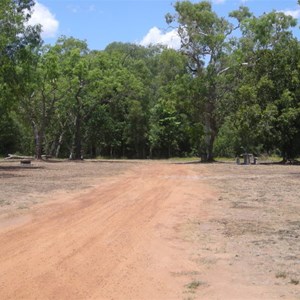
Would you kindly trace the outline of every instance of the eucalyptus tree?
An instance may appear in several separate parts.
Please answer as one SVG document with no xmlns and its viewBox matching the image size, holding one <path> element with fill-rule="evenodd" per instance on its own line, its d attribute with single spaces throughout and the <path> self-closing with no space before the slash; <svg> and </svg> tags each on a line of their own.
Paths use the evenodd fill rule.
<svg viewBox="0 0 300 300">
<path fill-rule="evenodd" d="M 59 66 L 61 71 L 60 86 L 63 91 L 63 97 L 56 103 L 56 112 L 57 122 L 61 125 L 56 128 L 60 130 L 58 134 L 61 140 L 57 143 L 59 148 L 62 143 L 62 139 L 66 137 L 68 132 L 70 136 L 70 141 L 64 140 L 64 143 L 68 143 L 70 158 L 76 159 L 80 159 L 82 154 L 82 138 L 83 124 L 87 115 L 92 108 L 91 101 L 86 96 L 87 91 L 90 80 L 90 63 L 88 58 L 89 50 L 85 41 L 82 41 L 71 37 L 69 38 L 62 36 L 57 41 L 53 48 L 53 52 L 57 54 Z"/>
<path fill-rule="evenodd" d="M 0 4 L 0 87 L 1 91 L 0 98 L 0 111 L 1 125 L 0 139 L 3 146 L 6 142 L 3 140 L 9 140 L 8 136 L 10 136 L 16 133 L 16 124 L 14 124 L 14 119 L 10 115 L 17 107 L 17 101 L 23 93 L 23 83 L 25 79 L 19 76 L 19 69 L 31 63 L 32 51 L 41 44 L 40 26 L 28 26 L 27 22 L 31 16 L 34 1 L 30 0 L 2 0 Z M 9 144 L 16 144 L 15 142 Z"/>
<path fill-rule="evenodd" d="M 153 46 L 145 47 L 133 44 L 113 43 L 104 50 L 119 61 L 120 68 L 128 72 L 128 79 L 131 79 L 127 84 L 131 90 L 129 94 L 128 92 L 118 95 L 123 98 L 122 103 L 125 104 L 124 135 L 124 141 L 127 154 L 131 157 L 145 158 L 148 154 L 149 146 L 149 136 L 150 116 L 149 111 L 156 101 L 158 89 L 158 85 L 156 79 L 158 73 L 159 59 L 161 53 L 163 49 L 159 46 Z"/>
<path fill-rule="evenodd" d="M 112 129 L 107 138 L 111 156 L 125 156 L 127 152 L 131 156 L 142 158 L 144 153 L 145 141 L 145 128 L 147 124 L 145 117 L 146 112 L 143 108 L 143 101 L 145 94 L 144 84 L 141 79 L 137 77 L 126 67 L 120 66 L 118 57 L 110 56 L 110 67 L 106 70 L 104 80 L 105 88 L 103 96 L 105 100 L 104 106 L 105 105 L 110 117 Z"/>
<path fill-rule="evenodd" d="M 9 89 L 12 92 L 10 96 L 15 96 L 16 99 L 22 84 L 20 81 L 20 77 L 16 76 L 16 69 L 20 63 L 30 63 L 30 58 L 28 62 L 28 56 L 31 56 L 31 51 L 41 44 L 40 31 L 40 26 L 28 26 L 27 21 L 31 18 L 32 9 L 34 5 L 34 1 L 30 0 L 3 0 L 0 4 L 0 82 L 1 88 L 6 94 Z"/>
<path fill-rule="evenodd" d="M 280 12 L 273 11 L 258 17 L 250 16 L 239 21 L 242 35 L 238 42 L 235 56 L 247 63 L 247 68 L 243 68 L 242 74 L 234 69 L 232 74 L 238 75 L 239 81 L 233 97 L 235 98 L 235 107 L 231 106 L 232 112 L 236 112 L 231 119 L 236 129 L 240 144 L 247 148 L 259 148 L 268 151 L 279 147 L 285 160 L 289 157 L 295 156 L 295 149 L 299 143 L 299 47 L 299 43 L 292 33 L 291 28 L 296 26 L 296 20 Z"/>
<path fill-rule="evenodd" d="M 59 57 L 59 63 L 61 70 L 61 86 L 64 91 L 62 99 L 58 101 L 56 106 L 57 126 L 59 141 L 55 142 L 59 145 L 66 145 L 70 152 L 70 157 L 74 159 L 80 159 L 84 149 L 95 154 L 98 147 L 103 150 L 108 148 L 110 153 L 120 155 L 126 149 L 126 115 L 128 115 L 128 101 L 134 101 L 140 98 L 143 90 L 140 82 L 121 62 L 120 56 L 106 51 L 89 51 L 85 42 L 71 38 L 61 37 L 54 47 Z"/>
<path fill-rule="evenodd" d="M 60 60 L 61 58 L 56 48 L 49 45 L 41 48 L 36 55 L 35 63 L 33 63 L 26 69 L 22 71 L 23 76 L 27 78 L 27 82 L 25 92 L 20 100 L 20 112 L 24 119 L 31 125 L 34 136 L 35 146 L 35 155 L 37 158 L 41 158 L 42 154 L 54 154 L 55 149 L 55 128 L 58 128 L 62 124 L 63 120 L 57 117 L 63 115 L 62 111 L 58 112 L 59 106 L 65 98 L 67 92 L 66 85 L 64 78 L 63 68 Z"/>
<path fill-rule="evenodd" d="M 150 110 L 150 126 L 149 130 L 150 156 L 163 156 L 168 157 L 181 154 L 182 152 L 191 153 L 191 142 L 190 128 L 193 121 L 191 107 L 188 94 L 191 77 L 186 71 L 186 57 L 179 52 L 172 49 L 164 49 L 159 57 L 155 82 L 158 87 L 156 94 L 156 100 Z"/>
<path fill-rule="evenodd" d="M 175 3 L 174 7 L 176 11 L 176 15 L 167 14 L 166 19 L 167 23 L 177 25 L 179 34 L 181 41 L 181 50 L 188 58 L 188 67 L 190 72 L 194 78 L 194 101 L 200 109 L 204 138 L 204 146 L 201 154 L 204 161 L 213 161 L 213 145 L 218 132 L 217 116 L 215 112 L 222 94 L 218 92 L 219 78 L 219 74 L 222 74 L 229 67 L 227 58 L 231 51 L 230 43 L 233 31 L 238 28 L 229 22 L 224 18 L 217 15 L 212 9 L 211 3 L 207 1 L 203 1 L 198 3 L 193 3 L 189 1 L 181 1 Z M 243 18 L 249 12 L 243 8 L 239 12 L 239 17 Z"/>
</svg>

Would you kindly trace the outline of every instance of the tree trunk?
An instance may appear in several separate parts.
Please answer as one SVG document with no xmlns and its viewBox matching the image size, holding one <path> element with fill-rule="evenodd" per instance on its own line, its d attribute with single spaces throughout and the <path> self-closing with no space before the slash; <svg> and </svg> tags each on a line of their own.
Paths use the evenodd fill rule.
<svg viewBox="0 0 300 300">
<path fill-rule="evenodd" d="M 42 159 L 42 151 L 44 135 L 42 130 L 39 130 L 39 129 L 35 122 L 33 122 L 33 129 L 34 133 L 35 149 L 35 158 L 38 159 Z"/>
<path fill-rule="evenodd" d="M 75 128 L 74 145 L 74 155 L 73 159 L 77 160 L 82 159 L 82 146 L 81 131 L 81 127 L 82 123 L 81 116 L 79 115 L 77 115 L 75 123 Z"/>
<path fill-rule="evenodd" d="M 217 131 L 216 126 L 216 121 L 214 115 L 215 107 L 214 102 L 215 104 L 215 99 L 210 99 L 205 105 L 204 125 L 205 143 L 205 152 L 203 156 L 201 157 L 201 161 L 206 162 L 212 162 L 214 161 L 213 152 L 213 147 L 216 136 Z"/>
<path fill-rule="evenodd" d="M 55 157 L 58 158 L 60 150 L 63 140 L 64 132 L 62 132 L 59 137 L 58 143 L 56 149 L 55 153 Z"/>
</svg>

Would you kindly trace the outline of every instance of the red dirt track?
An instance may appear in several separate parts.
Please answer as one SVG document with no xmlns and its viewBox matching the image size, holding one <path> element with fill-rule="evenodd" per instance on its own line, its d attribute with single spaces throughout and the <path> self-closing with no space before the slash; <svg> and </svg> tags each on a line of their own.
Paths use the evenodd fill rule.
<svg viewBox="0 0 300 300">
<path fill-rule="evenodd" d="M 0 299 L 167 299 L 298 299 L 295 295 L 291 298 L 280 297 L 277 290 L 268 284 L 254 285 L 244 273 L 245 264 L 235 264 L 237 250 L 228 248 L 224 235 L 215 227 L 219 224 L 208 221 L 218 217 L 227 206 L 220 201 L 218 191 L 206 182 L 200 180 L 199 170 L 193 165 L 154 163 L 145 163 L 129 168 L 125 173 L 102 180 L 95 186 L 73 196 L 61 194 L 55 201 L 42 204 L 28 212 L 29 218 L 18 225 L 0 227 Z M 208 167 L 201 167 L 201 176 L 211 175 Z M 255 278 L 255 272 L 248 260 L 250 268 L 246 273 Z M 288 287 L 299 289 L 298 285 L 292 286 Z M 201 230 L 201 236 L 196 232 Z"/>
<path fill-rule="evenodd" d="M 142 165 L 138 171 L 107 182 L 91 190 L 69 203 L 61 203 L 55 206 L 45 207 L 37 211 L 32 221 L 14 230 L 2 233 L 0 237 L 0 257 L 1 273 L 0 277 L 1 299 L 159 299 L 182 298 L 182 287 L 185 283 L 184 278 L 171 275 L 181 272 L 189 272 L 192 267 L 185 249 L 174 230 L 183 218 L 199 212 L 200 207 L 196 200 L 200 197 L 208 200 L 214 194 L 199 185 L 191 188 L 172 175 L 182 175 L 187 171 L 179 165 Z"/>
</svg>

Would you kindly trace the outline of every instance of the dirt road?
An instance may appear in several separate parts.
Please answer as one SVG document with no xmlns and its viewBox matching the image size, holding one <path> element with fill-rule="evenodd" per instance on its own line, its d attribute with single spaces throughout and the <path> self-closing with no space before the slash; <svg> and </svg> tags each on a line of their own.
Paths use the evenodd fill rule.
<svg viewBox="0 0 300 300">
<path fill-rule="evenodd" d="M 205 182 L 195 180 L 200 173 L 191 165 L 169 164 L 152 163 L 154 164 L 141 164 L 129 170 L 124 174 L 107 179 L 75 197 L 62 196 L 53 203 L 42 205 L 32 211 L 29 218 L 19 225 L 3 227 L 0 232 L 0 298 L 5 299 L 241 299 L 290 299 L 279 293 L 275 286 L 254 284 L 250 277 L 244 276 L 243 265 L 229 263 L 236 255 L 235 248 L 228 252 L 227 243 L 223 235 L 212 221 L 223 213 L 219 192 Z M 208 168 L 203 168 L 201 176 L 211 175 Z M 250 268 L 246 274 L 255 275 L 255 270 Z"/>
<path fill-rule="evenodd" d="M 186 173 L 187 169 L 180 166 L 161 165 L 153 164 L 140 167 L 120 177 L 109 180 L 68 203 L 64 201 L 51 207 L 46 206 L 36 212 L 33 220 L 19 228 L 0 234 L 0 260 L 1 270 L 0 279 L 1 299 L 8 299 L 158 299 L 182 298 L 182 289 L 189 276 L 173 276 L 195 270 L 188 258 L 189 252 L 176 233 L 176 228 L 186 219 L 197 213 L 206 214 L 201 209 L 201 199 L 208 201 L 215 195 L 201 186 L 190 186 L 175 177 Z"/>
</svg>

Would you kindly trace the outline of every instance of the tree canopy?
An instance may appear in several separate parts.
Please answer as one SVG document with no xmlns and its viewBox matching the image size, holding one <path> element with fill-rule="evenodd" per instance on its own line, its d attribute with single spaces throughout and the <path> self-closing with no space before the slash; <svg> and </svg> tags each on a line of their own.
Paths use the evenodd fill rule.
<svg viewBox="0 0 300 300">
<path fill-rule="evenodd" d="M 0 154 L 5 155 L 12 152 L 33 154 L 39 159 L 44 154 L 75 159 L 100 156 L 138 158 L 147 158 L 197 155 L 204 161 L 213 161 L 215 155 L 235 156 L 244 151 L 250 151 L 258 155 L 262 153 L 279 153 L 285 161 L 300 155 L 300 44 L 292 30 L 297 24 L 295 19 L 280 12 L 272 11 L 256 17 L 245 5 L 229 14 L 228 18 L 219 17 L 208 0 L 195 3 L 188 1 L 179 1 L 174 4 L 174 14 L 166 13 L 166 23 L 176 29 L 181 40 L 181 48 L 176 50 L 154 45 L 146 47 L 135 44 L 114 42 L 101 51 L 90 50 L 86 42 L 72 37 L 60 36 L 54 45 L 44 45 L 40 35 L 41 26 L 29 26 L 27 22 L 30 18 L 34 4 L 34 0 L 2 0 L 0 6 L 0 146 Z"/>
</svg>

